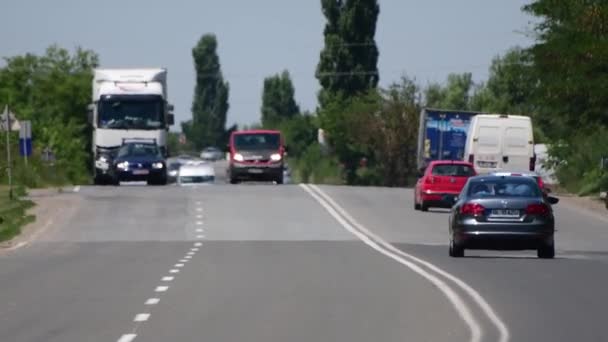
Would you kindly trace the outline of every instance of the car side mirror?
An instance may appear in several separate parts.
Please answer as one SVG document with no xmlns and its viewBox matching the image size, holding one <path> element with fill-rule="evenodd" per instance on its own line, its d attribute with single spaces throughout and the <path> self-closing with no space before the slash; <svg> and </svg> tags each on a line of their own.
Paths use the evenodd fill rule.
<svg viewBox="0 0 608 342">
<path fill-rule="evenodd" d="M 174 114 L 170 113 L 169 115 L 168 113 L 168 125 L 174 125 L 175 121 Z"/>
<path fill-rule="evenodd" d="M 89 124 L 92 125 L 93 125 L 94 117 L 94 113 L 95 105 L 93 104 L 89 104 L 87 107 L 87 119 Z"/>
<path fill-rule="evenodd" d="M 559 199 L 555 197 L 549 196 L 548 195 L 547 200 L 551 205 L 557 204 L 559 201 Z"/>
</svg>

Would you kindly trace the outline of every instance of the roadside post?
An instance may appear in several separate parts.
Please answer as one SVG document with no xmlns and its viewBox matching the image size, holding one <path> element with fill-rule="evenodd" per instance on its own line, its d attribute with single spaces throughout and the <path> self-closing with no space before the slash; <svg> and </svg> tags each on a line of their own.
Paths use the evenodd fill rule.
<svg viewBox="0 0 608 342">
<path fill-rule="evenodd" d="M 12 167 L 10 143 L 10 132 L 21 129 L 19 123 L 16 119 L 14 113 L 10 112 L 8 105 L 6 105 L 4 109 L 3 113 L 0 117 L 0 129 L 6 131 L 6 142 L 7 174 L 9 190 L 9 198 L 12 199 L 13 198 L 12 177 Z"/>
</svg>

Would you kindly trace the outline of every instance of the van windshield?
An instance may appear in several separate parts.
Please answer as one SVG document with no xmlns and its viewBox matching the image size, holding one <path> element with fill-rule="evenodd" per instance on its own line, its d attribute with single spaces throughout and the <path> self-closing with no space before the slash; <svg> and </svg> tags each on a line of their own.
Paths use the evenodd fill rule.
<svg viewBox="0 0 608 342">
<path fill-rule="evenodd" d="M 238 134 L 234 135 L 234 144 L 237 150 L 278 150 L 280 146 L 280 135 L 276 133 L 252 133 L 250 134 Z"/>
</svg>

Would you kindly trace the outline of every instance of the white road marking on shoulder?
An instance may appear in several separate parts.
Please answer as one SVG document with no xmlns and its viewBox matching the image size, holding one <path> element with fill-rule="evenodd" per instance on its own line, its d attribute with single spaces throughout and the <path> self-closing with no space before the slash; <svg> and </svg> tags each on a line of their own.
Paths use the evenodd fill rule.
<svg viewBox="0 0 608 342">
<path fill-rule="evenodd" d="M 168 290 L 169 286 L 158 286 L 157 288 L 156 286 L 155 292 L 166 292 Z"/>
<path fill-rule="evenodd" d="M 155 305 L 159 303 L 160 299 L 158 298 L 149 298 L 145 303 L 145 305 Z"/>
<path fill-rule="evenodd" d="M 126 335 L 122 335 L 117 341 L 118 342 L 129 342 L 133 341 L 136 337 L 138 335 L 134 334 L 124 334 Z"/>
<path fill-rule="evenodd" d="M 162 280 L 163 281 L 168 281 L 166 282 L 174 280 L 174 277 L 170 276 L 165 276 L 167 277 L 163 277 Z"/>
<path fill-rule="evenodd" d="M 137 314 L 134 319 L 134 322 L 143 322 L 148 320 L 150 316 L 150 314 L 148 313 L 139 313 L 141 314 Z"/>
<path fill-rule="evenodd" d="M 472 342 L 481 342 L 482 331 L 480 323 L 475 319 L 469 307 L 460 295 L 445 282 L 436 275 L 422 268 L 419 264 L 426 266 L 435 272 L 451 280 L 461 287 L 483 310 L 485 301 L 478 293 L 463 282 L 450 274 L 440 269 L 432 264 L 404 252 L 397 253 L 394 247 L 385 241 L 373 234 L 350 216 L 347 212 L 320 189 L 313 185 L 307 185 L 301 184 L 300 186 L 309 194 L 333 217 L 348 231 L 372 248 L 386 256 L 402 264 L 426 279 L 438 288 L 448 299 L 470 330 Z M 501 342 L 507 341 L 509 337 L 508 331 L 506 327 L 493 311 L 490 307 L 490 314 L 484 311 L 495 324 L 493 317 L 497 319 Z M 465 290 L 470 288 L 470 292 Z"/>
<path fill-rule="evenodd" d="M 79 192 L 81 187 L 79 186 L 80 185 L 76 186 L 73 188 L 73 192 Z"/>
</svg>

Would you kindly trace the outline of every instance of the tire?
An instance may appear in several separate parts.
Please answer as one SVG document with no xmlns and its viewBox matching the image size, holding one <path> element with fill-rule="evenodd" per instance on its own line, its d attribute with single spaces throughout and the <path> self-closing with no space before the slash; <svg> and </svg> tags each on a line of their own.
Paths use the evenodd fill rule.
<svg viewBox="0 0 608 342">
<path fill-rule="evenodd" d="M 105 185 L 105 183 L 101 177 L 97 176 L 95 176 L 93 180 L 93 184 L 97 186 L 104 185 Z"/>
<path fill-rule="evenodd" d="M 545 245 L 538 248 L 537 253 L 538 258 L 545 259 L 553 259 L 555 256 L 555 248 L 554 244 L 550 244 L 552 245 Z"/>
<path fill-rule="evenodd" d="M 456 258 L 460 258 L 464 257 L 464 253 L 465 249 L 461 246 L 458 245 L 454 243 L 453 239 L 450 239 L 449 252 L 449 256 L 452 257 Z"/>
<path fill-rule="evenodd" d="M 283 175 L 280 176 L 275 179 L 275 181 L 277 185 L 284 184 L 284 180 Z"/>
<path fill-rule="evenodd" d="M 420 204 L 420 210 L 424 212 L 428 212 L 429 207 L 427 207 L 429 206 L 425 204 L 424 201 Z"/>
<path fill-rule="evenodd" d="M 238 179 L 234 178 L 231 177 L 229 180 L 230 184 L 237 184 L 239 183 Z"/>
<path fill-rule="evenodd" d="M 120 186 L 120 180 L 117 178 L 113 179 L 112 178 L 111 184 L 115 186 Z"/>
</svg>

